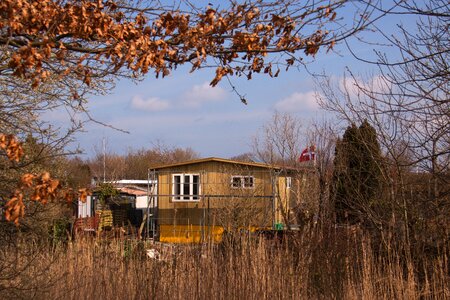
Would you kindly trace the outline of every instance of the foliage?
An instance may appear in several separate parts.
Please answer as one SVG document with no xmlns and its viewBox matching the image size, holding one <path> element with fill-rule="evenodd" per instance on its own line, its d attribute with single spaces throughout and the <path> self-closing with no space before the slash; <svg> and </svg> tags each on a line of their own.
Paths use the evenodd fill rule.
<svg viewBox="0 0 450 300">
<path fill-rule="evenodd" d="M 337 222 L 348 222 L 352 223 L 357 222 L 373 221 L 370 213 L 380 200 L 382 167 L 382 157 L 375 130 L 366 120 L 358 127 L 354 124 L 348 127 L 343 136 L 342 140 L 337 140 L 334 164 L 334 173 L 333 177 L 335 193 L 334 200 L 337 217 Z"/>
<path fill-rule="evenodd" d="M 216 75 L 210 85 L 216 85 L 225 75 L 247 75 L 250 79 L 253 72 L 277 76 L 279 69 L 273 73 L 271 60 L 266 61 L 268 53 L 294 53 L 301 50 L 307 55 L 315 55 L 322 46 L 332 49 L 335 42 L 360 30 L 369 23 L 370 10 L 366 9 L 365 14 L 356 26 L 348 29 L 331 26 L 336 21 L 337 11 L 344 6 L 345 1 L 319 1 L 313 4 L 300 4 L 296 1 L 270 2 L 257 1 L 240 4 L 230 1 L 230 5 L 224 9 L 195 7 L 188 1 L 177 7 L 164 6 L 152 1 L 142 2 L 140 6 L 133 2 L 99 1 L 14 1 L 2 1 L 1 9 L 3 13 L 1 19 L 2 35 L 1 44 L 5 46 L 4 73 L 31 79 L 33 88 L 52 76 L 63 77 L 73 72 L 82 83 L 89 85 L 92 79 L 118 73 L 123 68 L 129 68 L 135 77 L 153 70 L 157 76 L 167 76 L 171 70 L 185 63 L 191 63 L 193 71 L 206 65 L 210 56 L 217 60 Z M 286 62 L 288 67 L 296 62 L 297 57 L 290 55 Z"/>
<path fill-rule="evenodd" d="M 119 194 L 119 191 L 110 183 L 99 183 L 97 188 L 96 190 L 98 193 L 99 200 L 104 204 L 106 200 Z"/>
<path fill-rule="evenodd" d="M 56 246 L 62 243 L 66 243 L 67 242 L 70 235 L 70 230 L 71 224 L 67 218 L 61 218 L 53 221 L 53 223 L 50 229 L 50 239 L 52 243 Z"/>
<path fill-rule="evenodd" d="M 49 172 L 44 171 L 42 174 L 38 175 L 31 173 L 26 173 L 22 175 L 18 184 L 10 199 L 6 203 L 4 207 L 6 220 L 11 221 L 18 225 L 20 218 L 24 217 L 26 204 L 24 202 L 24 198 L 28 198 L 32 201 L 42 204 L 46 204 L 57 199 L 64 199 L 69 203 L 71 203 L 75 197 L 80 197 L 81 200 L 85 200 L 89 192 L 88 192 L 86 188 L 79 189 L 78 192 L 74 192 L 73 189 L 62 189 L 59 180 L 51 178 L 51 176 Z M 16 149 L 10 157 L 10 160 L 19 160 L 23 155 L 22 147 L 20 143 L 10 143 L 5 145 Z M 21 155 L 17 155 L 18 152 Z"/>
<path fill-rule="evenodd" d="M 0 148 L 5 151 L 8 158 L 12 161 L 14 161 L 18 162 L 23 155 L 23 149 L 20 142 L 19 143 L 16 137 L 12 135 L 8 135 L 0 134 Z"/>
<path fill-rule="evenodd" d="M 92 177 L 92 172 L 91 168 L 88 163 L 84 161 L 79 157 L 75 157 L 68 159 L 62 159 L 60 164 L 64 167 L 64 172 L 61 176 L 66 184 L 68 186 L 72 188 L 86 187 L 91 184 Z"/>
</svg>

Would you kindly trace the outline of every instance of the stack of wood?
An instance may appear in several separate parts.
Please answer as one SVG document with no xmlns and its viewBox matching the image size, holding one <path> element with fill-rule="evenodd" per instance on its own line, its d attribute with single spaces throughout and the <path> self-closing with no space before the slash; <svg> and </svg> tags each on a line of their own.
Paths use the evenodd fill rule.
<svg viewBox="0 0 450 300">
<path fill-rule="evenodd" d="M 113 218 L 112 211 L 110 210 L 100 210 L 102 211 L 97 211 L 96 214 L 98 213 L 100 218 L 100 222 L 99 227 L 100 230 L 104 228 L 111 228 L 113 225 Z"/>
</svg>

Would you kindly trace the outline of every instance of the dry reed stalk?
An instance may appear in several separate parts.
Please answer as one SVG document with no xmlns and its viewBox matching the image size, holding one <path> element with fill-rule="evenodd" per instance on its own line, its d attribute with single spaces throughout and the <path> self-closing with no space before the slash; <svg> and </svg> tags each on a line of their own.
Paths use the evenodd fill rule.
<svg viewBox="0 0 450 300">
<path fill-rule="evenodd" d="M 447 251 L 443 251 L 439 256 L 425 261 L 427 270 L 421 278 L 416 275 L 420 273 L 419 266 L 401 252 L 392 249 L 386 254 L 380 254 L 374 251 L 370 238 L 364 234 L 338 230 L 327 231 L 311 228 L 300 234 L 289 236 L 284 242 L 268 240 L 260 237 L 241 237 L 226 245 L 160 245 L 135 241 L 92 239 L 74 241 L 56 247 L 22 243 L 20 247 L 1 248 L 2 257 L 17 265 L 21 272 L 11 273 L 11 269 L 3 268 L 0 277 L 0 288 L 1 298 L 74 299 L 277 299 L 429 299 L 444 299 L 450 297 L 448 259 Z M 145 250 L 150 248 L 157 249 L 161 254 L 161 260 L 147 258 Z M 5 271 L 14 276 L 7 277 Z"/>
</svg>

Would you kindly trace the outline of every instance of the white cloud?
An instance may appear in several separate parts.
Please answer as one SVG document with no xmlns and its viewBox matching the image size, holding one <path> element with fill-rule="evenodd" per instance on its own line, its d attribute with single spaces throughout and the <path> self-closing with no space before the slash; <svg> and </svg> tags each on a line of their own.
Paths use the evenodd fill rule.
<svg viewBox="0 0 450 300">
<path fill-rule="evenodd" d="M 279 111 L 287 112 L 291 112 L 308 111 L 315 110 L 319 107 L 316 100 L 316 92 L 312 91 L 306 93 L 296 92 L 285 98 L 279 101 L 275 105 L 275 109 Z"/>
<path fill-rule="evenodd" d="M 386 78 L 378 75 L 369 78 L 365 80 L 359 79 L 354 79 L 350 77 L 345 77 L 338 80 L 339 84 L 339 88 L 347 93 L 348 93 L 349 97 L 354 98 L 362 97 L 366 95 L 382 93 L 388 93 L 391 88 L 392 84 L 388 82 Z"/>
<path fill-rule="evenodd" d="M 192 107 L 198 107 L 205 103 L 212 102 L 216 102 L 224 99 L 226 95 L 225 90 L 217 86 L 215 87 L 211 87 L 208 82 L 206 82 L 200 85 L 194 85 L 191 90 L 184 93 L 181 100 L 184 105 Z"/>
<path fill-rule="evenodd" d="M 139 96 L 134 96 L 131 101 L 131 107 L 136 109 L 148 111 L 162 111 L 168 109 L 170 106 L 169 102 L 161 99 L 157 97 L 152 97 L 145 99 Z"/>
</svg>

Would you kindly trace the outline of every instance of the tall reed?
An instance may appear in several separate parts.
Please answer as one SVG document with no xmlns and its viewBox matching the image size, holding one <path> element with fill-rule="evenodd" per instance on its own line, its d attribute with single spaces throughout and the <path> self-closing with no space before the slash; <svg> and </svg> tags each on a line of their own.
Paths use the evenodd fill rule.
<svg viewBox="0 0 450 300">
<path fill-rule="evenodd" d="M 390 249 L 384 252 L 373 246 L 373 242 L 367 234 L 355 230 L 309 228 L 300 233 L 291 234 L 282 240 L 268 240 L 262 237 L 239 236 L 222 244 L 188 245 L 168 245 L 129 240 L 83 239 L 52 247 L 23 241 L 15 247 L 3 247 L 1 255 L 9 262 L 10 269 L 0 271 L 0 298 L 75 299 L 378 299 L 450 299 L 450 282 L 447 249 L 443 249 L 438 256 L 423 259 L 419 264 L 400 250 Z M 147 249 L 156 249 L 161 256 L 154 259 L 147 256 Z"/>
</svg>

